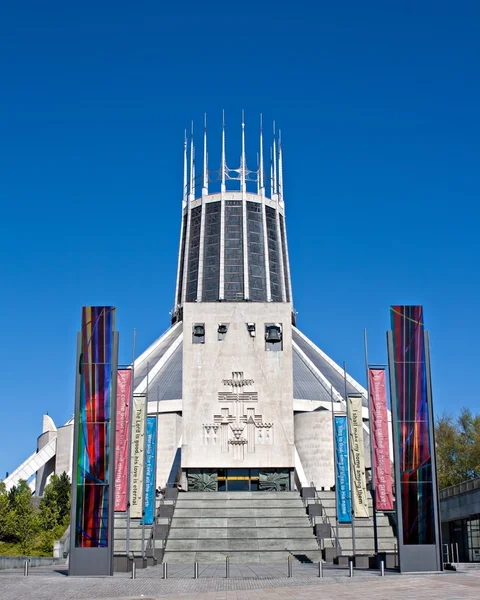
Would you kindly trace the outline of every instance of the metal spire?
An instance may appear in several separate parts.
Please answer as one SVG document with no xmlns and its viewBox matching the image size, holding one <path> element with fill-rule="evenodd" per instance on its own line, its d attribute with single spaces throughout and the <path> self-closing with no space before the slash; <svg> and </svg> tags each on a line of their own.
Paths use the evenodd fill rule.
<svg viewBox="0 0 480 600">
<path fill-rule="evenodd" d="M 194 170 L 194 125 L 192 120 L 191 131 L 191 137 L 190 160 L 190 184 L 189 188 L 190 196 L 190 200 L 195 200 L 195 193 Z"/>
<path fill-rule="evenodd" d="M 225 192 L 226 190 L 225 182 L 226 170 L 225 147 L 225 115 L 223 109 L 222 114 L 222 145 L 221 168 L 221 192 Z"/>
<path fill-rule="evenodd" d="M 244 192 L 246 191 L 246 166 L 245 143 L 245 129 L 244 110 L 242 110 L 242 144 L 241 167 L 241 191 Z"/>
<path fill-rule="evenodd" d="M 281 130 L 279 130 L 279 144 L 278 167 L 278 188 L 279 200 L 283 202 L 283 164 L 282 147 L 281 134 Z"/>
<path fill-rule="evenodd" d="M 260 114 L 260 160 L 259 164 L 258 187 L 258 193 L 262 195 L 265 193 L 264 186 L 264 169 L 263 146 L 263 131 L 262 114 Z"/>
<path fill-rule="evenodd" d="M 205 112 L 204 119 L 204 141 L 203 172 L 203 187 L 202 191 L 203 195 L 208 195 L 208 165 L 207 142 L 207 118 Z"/>
<path fill-rule="evenodd" d="M 278 194 L 278 188 L 277 169 L 277 165 L 276 142 L 276 134 L 275 121 L 273 121 L 273 189 L 272 194 Z"/>
<path fill-rule="evenodd" d="M 185 128 L 184 141 L 184 167 L 183 188 L 183 200 L 184 206 L 186 205 L 187 201 L 187 135 L 186 130 Z"/>
<path fill-rule="evenodd" d="M 273 164 L 273 157 L 272 148 L 270 145 L 270 192 L 270 196 L 273 197 L 274 191 L 274 183 Z"/>
</svg>

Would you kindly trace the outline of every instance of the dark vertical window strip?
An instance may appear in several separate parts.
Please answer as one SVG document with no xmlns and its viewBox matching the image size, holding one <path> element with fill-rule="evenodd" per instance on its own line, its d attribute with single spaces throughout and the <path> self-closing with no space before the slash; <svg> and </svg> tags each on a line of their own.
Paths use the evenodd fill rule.
<svg viewBox="0 0 480 600">
<path fill-rule="evenodd" d="M 277 302 L 282 302 L 281 278 L 278 241 L 275 210 L 267 205 L 266 208 L 266 214 L 267 236 L 269 258 L 271 293 L 271 300 Z"/>
<path fill-rule="evenodd" d="M 202 210 L 201 205 L 191 210 L 191 218 L 190 233 L 188 261 L 186 301 L 191 302 L 195 301 L 197 297 L 198 269 L 199 265 L 199 252 L 201 225 L 201 214 Z"/>
<path fill-rule="evenodd" d="M 202 297 L 203 301 L 217 301 L 219 297 L 220 250 L 220 234 L 221 202 L 206 203 L 205 220 L 204 258 L 203 279 L 203 290 Z"/>
<path fill-rule="evenodd" d="M 262 204 L 251 202 L 247 202 L 247 229 L 248 251 L 248 260 L 249 282 L 250 300 L 263 302 L 267 300 L 266 295 L 266 284 L 265 261 L 263 231 Z"/>
<path fill-rule="evenodd" d="M 177 304 L 181 304 L 182 293 L 183 285 L 184 265 L 185 255 L 185 247 L 187 224 L 187 214 L 183 215 L 182 223 L 183 223 L 181 247 L 180 255 L 180 259 L 179 280 L 178 285 Z"/>
<path fill-rule="evenodd" d="M 286 301 L 289 302 L 291 301 L 291 296 L 290 283 L 288 273 L 288 262 L 285 231 L 284 216 L 279 212 L 280 231 L 282 247 L 283 262 L 284 270 L 285 287 L 286 293 Z"/>
<path fill-rule="evenodd" d="M 228 301 L 238 301 L 244 299 L 243 262 L 243 226 L 242 201 L 225 201 L 225 228 L 224 289 L 224 298 Z"/>
</svg>

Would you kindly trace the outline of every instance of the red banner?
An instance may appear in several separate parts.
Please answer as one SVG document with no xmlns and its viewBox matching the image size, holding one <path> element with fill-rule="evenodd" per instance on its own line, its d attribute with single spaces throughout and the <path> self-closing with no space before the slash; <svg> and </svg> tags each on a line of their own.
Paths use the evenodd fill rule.
<svg viewBox="0 0 480 600">
<path fill-rule="evenodd" d="M 393 497 L 391 465 L 389 448 L 388 417 L 385 378 L 386 373 L 384 369 L 369 369 L 370 399 L 370 406 L 371 414 L 370 423 L 371 437 L 374 453 L 374 481 L 376 497 L 376 509 L 382 511 L 388 511 L 393 510 Z"/>
<path fill-rule="evenodd" d="M 121 512 L 127 510 L 127 500 L 128 468 L 130 452 L 129 447 L 130 419 L 130 408 L 132 377 L 132 370 L 118 370 L 117 375 L 117 395 L 116 418 L 115 455 L 115 478 L 114 501 L 114 511 Z"/>
</svg>

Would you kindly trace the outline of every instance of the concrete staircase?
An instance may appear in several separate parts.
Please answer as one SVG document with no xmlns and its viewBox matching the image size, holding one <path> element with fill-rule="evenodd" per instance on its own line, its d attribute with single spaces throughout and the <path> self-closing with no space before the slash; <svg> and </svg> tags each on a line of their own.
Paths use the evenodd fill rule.
<svg viewBox="0 0 480 600">
<path fill-rule="evenodd" d="M 114 555 L 122 555 L 126 554 L 127 524 L 127 520 L 126 513 L 115 513 L 114 530 Z M 130 526 L 130 552 L 133 556 L 138 557 L 142 556 L 142 526 L 139 519 L 131 519 Z M 145 544 L 147 545 L 149 538 L 150 540 L 152 527 L 151 525 L 145 527 Z"/>
<path fill-rule="evenodd" d="M 355 546 L 357 554 L 364 554 L 373 555 L 375 550 L 374 537 L 373 506 L 371 495 L 368 499 L 370 517 L 367 519 L 355 519 Z M 397 546 L 397 542 L 389 520 L 386 514 L 377 512 L 376 522 L 377 524 L 378 548 L 379 552 L 383 552 L 392 553 L 396 551 Z M 336 510 L 335 501 L 335 492 L 331 491 L 317 491 L 318 502 L 323 506 L 326 521 L 335 527 Z M 339 551 L 341 555 L 349 555 L 353 554 L 352 528 L 350 524 L 340 524 L 338 530 Z M 309 499 L 309 503 L 314 503 L 315 499 Z M 322 522 L 320 518 L 316 521 Z"/>
<path fill-rule="evenodd" d="M 298 492 L 238 492 L 234 493 L 218 492 L 187 492 L 179 494 L 171 524 L 163 561 L 169 563 L 192 563 L 196 561 L 205 564 L 224 562 L 228 554 L 232 563 L 269 563 L 286 562 L 289 555 L 302 562 L 319 562 L 321 554 L 302 500 Z"/>
</svg>

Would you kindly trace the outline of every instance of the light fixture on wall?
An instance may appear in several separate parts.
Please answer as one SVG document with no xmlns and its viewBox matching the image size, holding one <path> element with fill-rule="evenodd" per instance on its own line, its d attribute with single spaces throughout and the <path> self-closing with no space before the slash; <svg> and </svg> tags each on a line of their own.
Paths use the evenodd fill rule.
<svg viewBox="0 0 480 600">
<path fill-rule="evenodd" d="M 255 323 L 247 323 L 247 331 L 249 332 L 251 337 L 255 337 L 256 334 L 256 330 Z"/>
</svg>

